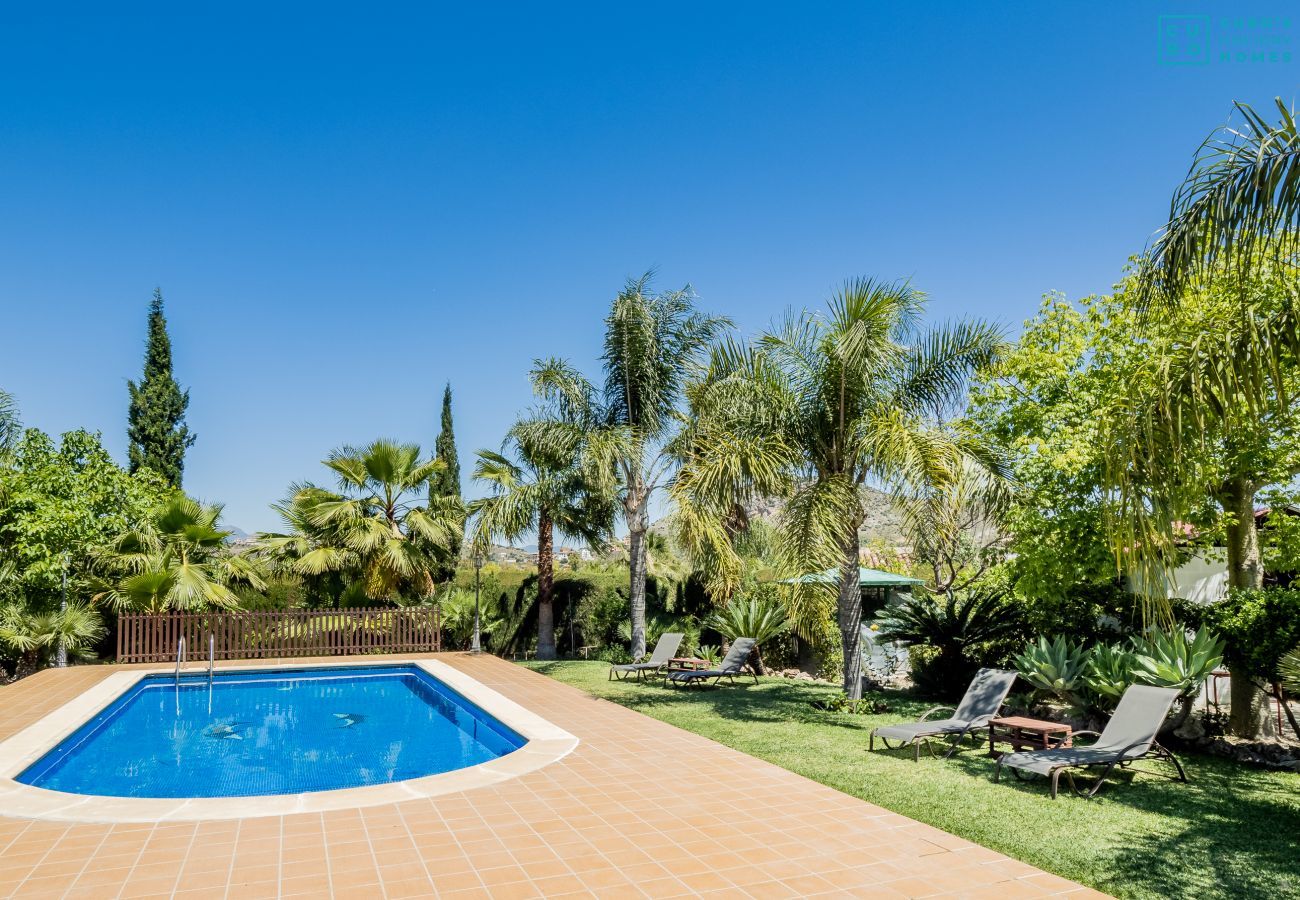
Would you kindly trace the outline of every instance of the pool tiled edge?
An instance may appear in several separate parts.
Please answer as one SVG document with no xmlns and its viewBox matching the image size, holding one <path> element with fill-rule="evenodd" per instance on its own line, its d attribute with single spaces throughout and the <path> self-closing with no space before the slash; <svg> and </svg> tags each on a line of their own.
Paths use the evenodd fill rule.
<svg viewBox="0 0 1300 900">
<path fill-rule="evenodd" d="M 496 784 L 533 772 L 561 759 L 577 748 L 578 738 L 462 672 L 438 660 L 422 659 L 411 662 L 528 740 L 523 747 L 498 759 L 450 772 L 385 784 L 308 793 L 249 797 L 152 799 L 82 795 L 58 792 L 18 783 L 14 778 L 89 719 L 149 674 L 169 674 L 168 668 L 114 672 L 82 694 L 0 743 L 0 807 L 6 815 L 61 822 L 124 823 L 211 821 L 365 808 L 455 793 Z M 351 658 L 334 662 L 312 662 L 310 668 L 393 665 L 391 660 Z M 285 669 L 285 665 L 222 667 L 221 672 Z"/>
</svg>

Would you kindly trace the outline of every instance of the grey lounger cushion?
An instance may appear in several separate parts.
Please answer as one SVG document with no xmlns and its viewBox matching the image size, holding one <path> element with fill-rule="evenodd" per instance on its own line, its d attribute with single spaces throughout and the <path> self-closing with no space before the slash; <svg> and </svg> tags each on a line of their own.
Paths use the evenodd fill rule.
<svg viewBox="0 0 1300 900">
<path fill-rule="evenodd" d="M 960 733 L 986 725 L 990 719 L 996 715 L 1015 681 L 1017 672 L 985 668 L 980 670 L 972 680 L 960 704 L 951 718 L 879 727 L 872 734 L 887 739 L 908 742 L 927 736 Z"/>
<path fill-rule="evenodd" d="M 944 719 L 879 727 L 875 730 L 874 735 L 888 739 L 908 742 L 924 736 L 957 733 L 964 731 L 971 727 L 971 723 L 950 718 Z"/>
<path fill-rule="evenodd" d="M 660 668 L 668 663 L 676 654 L 684 637 L 683 633 L 664 633 L 659 638 L 650 659 L 646 662 L 614 665 L 610 668 L 616 672 L 635 672 L 652 670 Z"/>
<path fill-rule="evenodd" d="M 1021 752 L 1003 755 L 1000 759 L 1000 765 L 1045 775 L 1056 769 L 1105 764 L 1141 758 L 1151 750 L 1158 732 L 1178 694 L 1176 689 L 1133 684 L 1127 688 L 1113 715 L 1094 744 L 1083 748 L 1063 748 Z"/>
</svg>

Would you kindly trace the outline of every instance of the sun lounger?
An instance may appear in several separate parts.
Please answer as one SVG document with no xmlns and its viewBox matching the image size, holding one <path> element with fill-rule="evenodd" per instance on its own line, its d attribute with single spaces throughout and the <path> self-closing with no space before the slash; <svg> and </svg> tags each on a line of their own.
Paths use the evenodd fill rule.
<svg viewBox="0 0 1300 900">
<path fill-rule="evenodd" d="M 869 750 L 874 750 L 874 741 L 878 736 L 886 748 L 895 749 L 889 741 L 896 741 L 900 747 L 910 744 L 914 747 L 914 759 L 918 762 L 922 743 L 933 756 L 928 738 L 953 735 L 950 749 L 944 756 L 951 756 L 965 736 L 973 730 L 987 726 L 989 720 L 997 715 L 1017 676 L 1016 671 L 980 669 L 970 684 L 958 707 L 936 707 L 928 711 L 919 722 L 880 727 L 872 731 L 869 742 Z M 929 719 L 931 715 L 945 709 L 955 709 L 951 717 L 942 719 Z"/>
</svg>

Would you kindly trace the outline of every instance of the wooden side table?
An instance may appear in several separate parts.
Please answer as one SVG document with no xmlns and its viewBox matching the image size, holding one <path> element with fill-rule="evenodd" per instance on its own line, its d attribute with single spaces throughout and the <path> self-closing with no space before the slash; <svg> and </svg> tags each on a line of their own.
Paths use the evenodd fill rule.
<svg viewBox="0 0 1300 900">
<path fill-rule="evenodd" d="M 700 671 L 709 669 L 711 664 L 706 660 L 698 658 L 685 657 L 671 658 L 666 667 L 667 672 L 680 671 Z"/>
<path fill-rule="evenodd" d="M 1000 755 L 995 748 L 995 743 L 999 741 L 1012 744 L 1013 750 L 1032 749 L 1048 749 L 1072 746 L 1072 728 L 1065 724 L 1019 716 L 993 718 L 989 722 L 989 757 L 996 757 Z"/>
</svg>

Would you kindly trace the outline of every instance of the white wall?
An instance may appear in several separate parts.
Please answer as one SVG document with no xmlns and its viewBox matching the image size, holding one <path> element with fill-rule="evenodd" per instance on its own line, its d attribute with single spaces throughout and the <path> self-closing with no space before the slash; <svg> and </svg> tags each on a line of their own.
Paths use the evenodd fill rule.
<svg viewBox="0 0 1300 900">
<path fill-rule="evenodd" d="M 1221 552 L 1212 551 L 1206 555 L 1196 554 L 1175 570 L 1167 594 L 1170 598 L 1181 597 L 1193 602 L 1202 603 L 1211 603 L 1224 599 L 1227 593 L 1228 579 L 1226 560 Z"/>
</svg>

